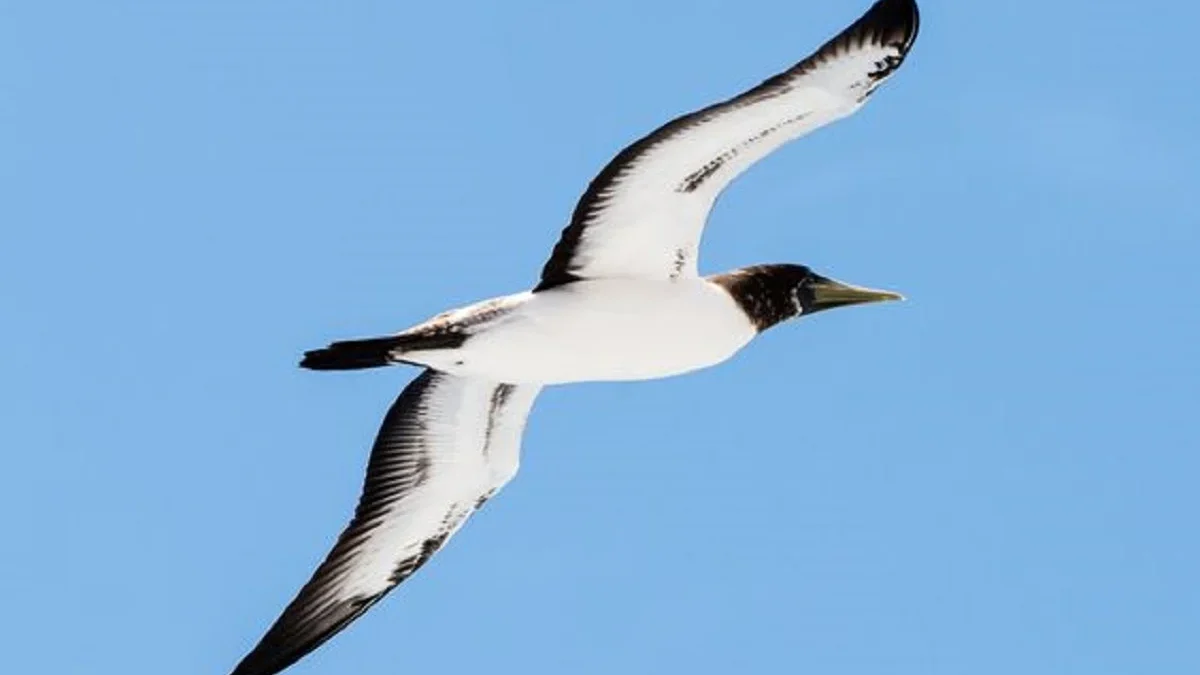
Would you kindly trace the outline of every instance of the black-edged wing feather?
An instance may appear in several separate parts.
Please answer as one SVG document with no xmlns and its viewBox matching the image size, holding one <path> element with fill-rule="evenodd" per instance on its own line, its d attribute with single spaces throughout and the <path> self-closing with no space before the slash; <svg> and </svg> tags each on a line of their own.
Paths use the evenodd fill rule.
<svg viewBox="0 0 1200 675">
<path fill-rule="evenodd" d="M 403 580 L 422 566 L 483 502 L 508 481 L 517 472 L 521 434 L 539 386 L 494 383 L 427 370 L 405 388 L 386 415 L 371 452 L 362 497 L 351 522 L 319 568 L 253 650 L 237 665 L 233 675 L 270 675 L 285 669 L 348 625 Z"/>
<path fill-rule="evenodd" d="M 673 120 L 623 150 L 591 182 L 543 270 L 538 291 L 580 279 L 610 277 L 664 279 L 697 274 L 698 246 L 710 209 L 723 189 L 749 166 L 782 145 L 857 110 L 880 83 L 898 68 L 917 36 L 919 18 L 914 0 L 879 0 L 860 19 L 801 62 L 740 95 Z"/>
</svg>

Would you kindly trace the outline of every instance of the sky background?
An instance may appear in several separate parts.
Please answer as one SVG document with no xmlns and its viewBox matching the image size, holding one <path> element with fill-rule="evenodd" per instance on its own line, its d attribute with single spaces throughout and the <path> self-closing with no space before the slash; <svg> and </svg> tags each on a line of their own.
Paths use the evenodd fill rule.
<svg viewBox="0 0 1200 675">
<path fill-rule="evenodd" d="M 667 381 L 553 387 L 539 398 L 526 433 L 521 474 L 418 575 L 288 675 L 438 673 L 1192 674 L 1200 671 L 1200 458 L 1200 145 L 1194 45 L 1200 8 L 1180 1 L 922 2 L 922 32 L 906 65 L 859 114 L 785 148 L 749 171 L 718 202 L 707 231 L 700 268 L 709 273 L 756 262 L 797 261 L 844 280 L 905 291 L 908 302 L 831 312 L 773 330 L 724 366 Z M 299 354 L 333 339 L 396 331 L 442 309 L 530 287 L 586 182 L 623 146 L 673 116 L 737 92 L 797 61 L 864 11 L 867 1 L 352 2 L 25 2 L 0 5 L 0 598 L 0 672 L 224 675 L 257 640 L 323 556 L 352 511 L 377 423 L 413 369 L 323 375 L 296 368 Z"/>
</svg>

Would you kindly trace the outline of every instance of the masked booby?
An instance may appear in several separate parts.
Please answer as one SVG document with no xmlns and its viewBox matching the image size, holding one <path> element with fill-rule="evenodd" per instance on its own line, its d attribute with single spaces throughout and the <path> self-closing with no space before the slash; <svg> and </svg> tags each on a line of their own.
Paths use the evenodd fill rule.
<svg viewBox="0 0 1200 675">
<path fill-rule="evenodd" d="M 338 342 L 305 354 L 300 366 L 315 370 L 349 370 L 410 363 L 426 369 L 401 392 L 385 417 L 370 454 L 363 491 L 352 520 L 306 585 L 234 671 L 232 675 L 270 675 L 281 671 L 335 635 L 428 561 L 479 507 L 516 474 L 522 431 L 536 395 L 545 384 L 659 378 L 704 368 L 725 361 L 764 330 L 783 321 L 834 307 L 900 298 L 897 294 L 834 281 L 798 264 L 759 265 L 702 278 L 697 271 L 698 246 L 710 209 L 724 188 L 753 163 L 788 142 L 856 111 L 902 63 L 918 33 L 918 10 L 914 0 L 879 0 L 858 20 L 799 63 L 739 95 L 672 120 L 621 151 L 587 187 L 533 289 L 449 311 L 399 333 L 382 337 Z"/>
</svg>

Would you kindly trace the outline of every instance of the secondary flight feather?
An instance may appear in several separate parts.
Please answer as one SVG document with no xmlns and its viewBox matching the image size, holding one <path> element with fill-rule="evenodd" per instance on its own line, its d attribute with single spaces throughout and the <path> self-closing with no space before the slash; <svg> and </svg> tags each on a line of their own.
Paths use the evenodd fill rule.
<svg viewBox="0 0 1200 675">
<path fill-rule="evenodd" d="M 784 321 L 834 307 L 896 299 L 900 295 L 839 282 L 795 264 L 757 265 L 706 277 L 698 276 L 698 245 L 711 208 L 727 185 L 755 162 L 786 143 L 855 111 L 901 66 L 918 33 L 918 9 L 913 0 L 880 0 L 854 23 L 797 64 L 734 97 L 672 120 L 621 151 L 587 187 L 533 289 L 446 312 L 394 335 L 343 341 L 306 353 L 300 365 L 313 370 L 350 370 L 409 363 L 426 369 L 400 393 L 385 418 L 372 448 L 360 502 L 352 519 L 316 572 L 235 670 L 233 675 L 274 675 L 338 633 L 428 561 L 477 509 L 515 475 L 524 425 L 540 388 L 549 384 L 604 380 L 641 380 L 686 373 L 725 361 L 764 330 Z"/>
</svg>

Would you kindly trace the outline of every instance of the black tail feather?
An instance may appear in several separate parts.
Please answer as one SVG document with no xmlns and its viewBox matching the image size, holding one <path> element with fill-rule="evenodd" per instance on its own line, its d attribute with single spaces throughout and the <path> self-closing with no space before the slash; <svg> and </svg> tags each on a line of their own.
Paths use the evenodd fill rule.
<svg viewBox="0 0 1200 675">
<path fill-rule="evenodd" d="M 465 340 L 465 336 L 457 332 L 435 331 L 423 333 L 406 333 L 383 337 L 335 342 L 322 349 L 307 351 L 299 364 L 303 368 L 314 370 L 354 370 L 381 367 L 406 362 L 401 355 L 404 351 L 446 349 L 458 348 Z"/>
<path fill-rule="evenodd" d="M 299 365 L 303 368 L 314 370 L 353 370 L 380 367 L 390 365 L 396 362 L 392 355 L 402 345 L 403 340 L 394 336 L 387 337 L 336 342 L 323 349 L 306 351 Z"/>
</svg>

